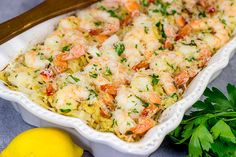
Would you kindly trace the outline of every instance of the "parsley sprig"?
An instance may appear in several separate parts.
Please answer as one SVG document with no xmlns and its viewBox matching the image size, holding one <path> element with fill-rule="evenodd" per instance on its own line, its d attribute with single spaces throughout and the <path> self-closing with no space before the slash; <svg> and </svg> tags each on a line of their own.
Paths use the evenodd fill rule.
<svg viewBox="0 0 236 157">
<path fill-rule="evenodd" d="M 169 137 L 177 144 L 183 144 L 188 145 L 188 149 L 189 157 L 200 157 L 204 156 L 209 157 L 213 156 L 216 157 L 231 157 L 236 156 L 236 93 L 236 88 L 234 85 L 228 84 L 227 88 L 228 96 L 224 95 L 221 91 L 216 88 L 211 89 L 207 88 L 204 93 L 205 99 L 204 101 L 199 101 L 194 104 L 193 107 L 195 111 L 185 116 L 179 127 L 177 129 L 170 133 Z"/>
</svg>

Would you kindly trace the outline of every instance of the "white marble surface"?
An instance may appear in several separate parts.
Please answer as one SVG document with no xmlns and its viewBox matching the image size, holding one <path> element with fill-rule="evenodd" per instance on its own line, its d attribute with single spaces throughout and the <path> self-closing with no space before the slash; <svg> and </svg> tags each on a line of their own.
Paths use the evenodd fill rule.
<svg viewBox="0 0 236 157">
<path fill-rule="evenodd" d="M 0 98 L 0 151 L 6 147 L 7 145 L 15 136 L 23 131 L 28 129 L 32 127 L 24 122 L 21 118 L 21 117 L 13 108 L 9 102 L 4 100 Z M 25 11 L 42 2 L 42 0 L 0 0 L 0 23 L 1 23 Z M 228 82 L 231 83 L 236 84 L 236 72 L 235 74 L 236 68 L 236 56 L 234 57 L 233 57 L 229 65 L 216 80 L 212 82 L 209 86 L 215 86 L 225 91 L 225 87 Z M 161 146 L 151 157 L 183 157 L 186 153 L 183 148 L 174 146 L 175 145 L 170 144 L 168 140 L 165 140 Z M 84 157 L 91 157 L 91 156 L 87 151 L 84 155 Z"/>
</svg>

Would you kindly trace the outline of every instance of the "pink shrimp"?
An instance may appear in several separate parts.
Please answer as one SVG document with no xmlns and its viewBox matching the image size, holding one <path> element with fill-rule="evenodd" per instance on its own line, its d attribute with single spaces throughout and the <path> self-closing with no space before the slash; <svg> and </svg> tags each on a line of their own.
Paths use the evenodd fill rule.
<svg viewBox="0 0 236 157">
<path fill-rule="evenodd" d="M 66 61 L 71 60 L 77 59 L 79 58 L 86 53 L 85 47 L 81 45 L 77 45 L 73 47 L 72 47 L 70 51 L 66 53 L 62 56 L 62 60 Z"/>
<path fill-rule="evenodd" d="M 155 125 L 155 121 L 150 118 L 146 117 L 140 117 L 138 120 L 138 124 L 133 128 L 130 129 L 131 132 L 137 135 L 141 135 L 145 133 Z"/>
</svg>

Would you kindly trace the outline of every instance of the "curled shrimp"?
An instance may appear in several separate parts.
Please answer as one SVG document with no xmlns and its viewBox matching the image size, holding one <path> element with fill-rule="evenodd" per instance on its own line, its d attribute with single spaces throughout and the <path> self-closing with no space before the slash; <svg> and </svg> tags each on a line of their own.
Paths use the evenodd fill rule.
<svg viewBox="0 0 236 157">
<path fill-rule="evenodd" d="M 54 96 L 55 100 L 52 105 L 58 110 L 63 113 L 63 111 L 68 111 L 68 112 L 72 110 L 76 109 L 79 104 L 79 102 L 87 100 L 89 97 L 90 92 L 89 91 L 88 89 L 75 85 L 68 85 L 64 87 L 56 92 Z"/>
<path fill-rule="evenodd" d="M 117 87 L 111 84 L 103 84 L 105 85 L 101 85 L 101 87 L 100 87 L 102 91 L 103 91 L 111 95 L 116 95 L 117 93 Z"/>
<path fill-rule="evenodd" d="M 87 32 L 90 32 L 91 35 L 100 35 L 98 34 L 105 35 L 111 35 L 118 31 L 120 28 L 120 23 L 119 19 L 115 17 L 111 17 L 111 16 L 108 12 L 94 8 L 90 8 L 90 9 L 85 10 L 78 13 L 78 16 L 80 20 L 80 29 Z"/>
<path fill-rule="evenodd" d="M 130 131 L 136 135 L 141 135 L 145 133 L 149 130 L 154 126 L 155 126 L 155 121 L 150 118 L 146 117 L 140 117 L 138 120 L 138 124 L 133 128 L 130 129 Z"/>
<path fill-rule="evenodd" d="M 184 70 L 179 73 L 174 77 L 175 83 L 178 87 L 182 85 L 184 85 L 192 78 L 196 76 L 199 71 L 200 70 L 188 69 L 186 70 Z"/>
<path fill-rule="evenodd" d="M 159 95 L 155 92 L 143 92 L 139 94 L 137 94 L 141 99 L 150 104 L 161 104 L 161 99 Z"/>
<path fill-rule="evenodd" d="M 220 48 L 223 45 L 229 40 L 229 33 L 225 28 L 223 24 L 218 20 L 216 19 L 199 19 L 201 20 L 196 20 L 188 24 L 179 31 L 176 37 L 176 40 L 182 39 L 183 38 L 191 33 L 194 33 L 202 31 L 209 31 L 209 29 L 212 29 L 212 32 L 213 36 L 204 36 L 210 41 L 207 41 L 209 46 L 216 49 Z M 210 38 L 207 38 L 208 37 Z"/>
<path fill-rule="evenodd" d="M 27 52 L 24 56 L 25 60 L 25 64 L 29 67 L 31 67 L 37 69 L 45 68 L 50 62 L 48 60 L 46 54 L 39 51 L 29 51 L 31 52 Z"/>
<path fill-rule="evenodd" d="M 58 55 L 54 58 L 53 62 L 54 66 L 52 66 L 52 69 L 55 74 L 59 74 L 67 70 L 68 69 L 68 65 L 67 61 L 63 60 L 64 54 L 62 53 Z"/>
<path fill-rule="evenodd" d="M 135 16 L 139 15 L 140 11 L 140 6 L 136 1 L 132 0 L 122 0 L 125 2 L 123 2 L 125 7 L 131 15 L 132 16 L 134 17 Z"/>
<path fill-rule="evenodd" d="M 81 45 L 77 45 L 73 47 L 72 47 L 69 52 L 64 53 L 62 56 L 62 60 L 65 61 L 77 59 L 79 58 L 86 53 L 85 47 Z"/>
<path fill-rule="evenodd" d="M 165 72 L 161 72 L 159 76 L 160 80 L 160 81 L 162 84 L 165 91 L 168 95 L 171 95 L 177 92 L 177 88 L 175 87 L 174 80 L 171 75 L 170 73 Z"/>
</svg>

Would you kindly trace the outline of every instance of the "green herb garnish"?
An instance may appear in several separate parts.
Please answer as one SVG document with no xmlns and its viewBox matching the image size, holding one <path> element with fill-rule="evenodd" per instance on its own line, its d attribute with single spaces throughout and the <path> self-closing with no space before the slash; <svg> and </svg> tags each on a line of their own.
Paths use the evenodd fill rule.
<svg viewBox="0 0 236 157">
<path fill-rule="evenodd" d="M 152 76 L 151 74 L 152 79 L 152 83 L 153 85 L 157 85 L 159 81 L 159 76 L 154 74 Z"/>
<path fill-rule="evenodd" d="M 71 111 L 71 109 L 61 109 L 59 110 L 63 113 L 67 113 Z"/>
<path fill-rule="evenodd" d="M 127 62 L 127 59 L 126 58 L 122 58 L 121 61 L 121 63 L 126 62 Z"/>
<path fill-rule="evenodd" d="M 72 46 L 71 44 L 64 46 L 62 49 L 63 52 L 67 51 L 71 51 L 70 50 Z"/>
<path fill-rule="evenodd" d="M 203 101 L 198 101 L 193 105 L 194 111 L 188 115 L 185 115 L 184 119 L 176 130 L 170 133 L 169 137 L 177 144 L 183 144 L 188 145 L 188 149 L 189 157 L 214 157 L 236 157 L 236 88 L 234 85 L 228 84 L 227 88 L 228 96 L 224 95 L 221 91 L 216 88 L 211 89 L 207 88 L 204 93 L 204 96 L 207 98 Z"/>
<path fill-rule="evenodd" d="M 96 73 L 90 73 L 90 77 L 95 78 L 99 77 L 98 76 L 98 74 Z"/>
<path fill-rule="evenodd" d="M 164 29 L 164 25 L 160 22 L 157 22 L 156 24 L 156 28 L 157 26 L 159 30 L 160 31 L 163 38 L 167 38 L 167 36 Z"/>
<path fill-rule="evenodd" d="M 106 67 L 106 70 L 105 75 L 108 76 L 112 75 L 112 73 L 109 67 Z"/>
<path fill-rule="evenodd" d="M 71 77 L 75 82 L 79 82 L 81 80 L 79 78 L 72 75 L 69 75 L 69 77 Z"/>
<path fill-rule="evenodd" d="M 114 48 L 118 55 L 121 56 L 124 51 L 125 51 L 125 47 L 123 43 L 116 43 L 118 44 L 114 44 Z"/>
</svg>

